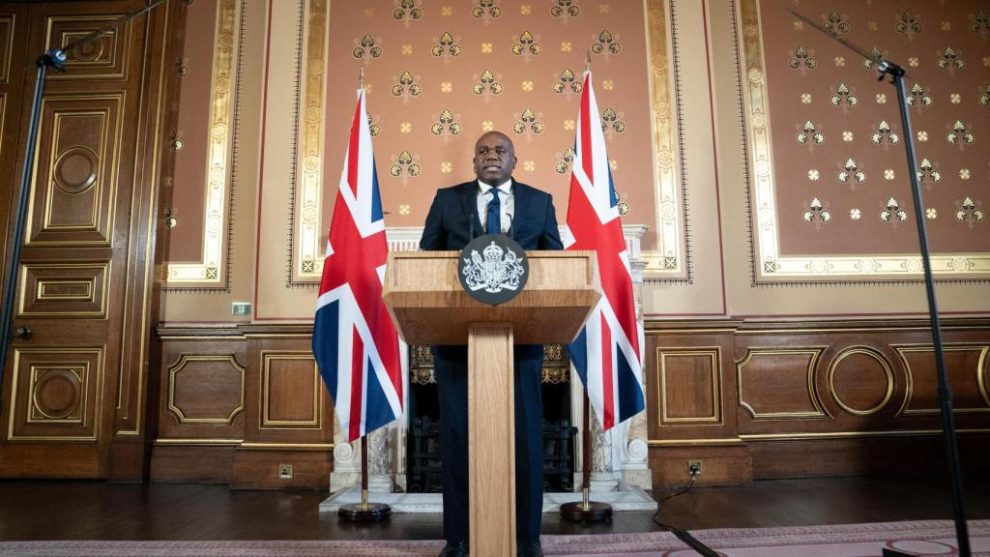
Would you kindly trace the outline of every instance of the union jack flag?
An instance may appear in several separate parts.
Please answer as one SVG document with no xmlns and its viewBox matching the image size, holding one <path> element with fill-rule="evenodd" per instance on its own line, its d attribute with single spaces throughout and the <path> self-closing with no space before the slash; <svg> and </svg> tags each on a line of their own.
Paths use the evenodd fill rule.
<svg viewBox="0 0 990 557">
<path fill-rule="evenodd" d="M 618 210 L 618 201 L 612 180 L 598 108 L 592 86 L 591 73 L 585 72 L 574 151 L 567 217 L 567 224 L 575 240 L 565 248 L 571 250 L 592 250 L 596 252 L 603 295 L 580 334 L 567 348 L 572 364 L 583 382 L 591 403 L 605 431 L 642 411 L 645 406 L 642 370 L 643 329 L 636 317 L 630 266 Z"/>
<path fill-rule="evenodd" d="M 393 323 L 382 300 L 382 287 L 387 255 L 386 234 L 369 128 L 366 117 L 365 94 L 361 88 L 350 132 L 350 137 L 330 227 L 313 331 L 313 351 L 348 443 L 398 418 L 402 412 L 404 370 L 401 364 L 403 348 Z"/>
</svg>

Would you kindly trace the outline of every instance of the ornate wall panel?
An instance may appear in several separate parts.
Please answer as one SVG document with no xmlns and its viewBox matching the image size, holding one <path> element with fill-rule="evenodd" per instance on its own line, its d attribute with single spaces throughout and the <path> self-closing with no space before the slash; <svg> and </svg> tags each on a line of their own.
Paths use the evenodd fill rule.
<svg viewBox="0 0 990 557">
<path fill-rule="evenodd" d="M 9 413 L 7 438 L 12 441 L 43 440 L 53 442 L 96 441 L 99 428 L 104 359 L 104 347 L 57 348 L 14 348 L 13 355 L 11 401 Z"/>
<path fill-rule="evenodd" d="M 17 371 L 5 374 L 4 393 L 12 394 L 17 416 L 5 422 L 0 475 L 134 479 L 141 478 L 149 336 L 146 327 L 150 318 L 151 258 L 159 159 L 158 127 L 164 121 L 163 75 L 174 2 L 167 2 L 119 28 L 111 25 L 128 13 L 146 6 L 144 0 L 119 0 L 104 2 L 38 2 L 6 3 L 0 19 L 0 41 L 3 142 L 0 198 L 15 200 L 36 68 L 35 55 L 107 29 L 108 33 L 92 43 L 69 51 L 64 72 L 49 72 L 42 104 L 31 180 L 27 224 L 18 277 L 15 327 L 25 332 L 13 341 L 19 356 Z M 15 209 L 0 201 L 1 221 L 12 223 Z M 21 241 L 7 236 L 2 244 Z M 17 392 L 10 389 L 16 376 Z"/>
<path fill-rule="evenodd" d="M 0 53 L 2 53 L 2 57 L 0 57 L 0 83 L 7 84 L 10 80 L 11 63 L 13 55 L 14 25 L 15 19 L 13 15 L 0 15 Z"/>
<path fill-rule="evenodd" d="M 920 277 L 921 264 L 903 142 L 911 139 L 916 145 L 925 200 L 923 208 L 933 251 L 932 267 L 939 275 L 959 279 L 990 277 L 990 235 L 983 205 L 988 171 L 987 150 L 979 147 L 987 138 L 980 133 L 989 124 L 990 81 L 986 77 L 990 56 L 985 4 L 974 0 L 954 2 L 950 11 L 939 3 L 917 0 L 893 6 L 882 2 L 835 5 L 823 0 L 803 1 L 799 7 L 785 0 L 740 0 L 738 17 L 741 25 L 746 131 L 752 171 L 750 191 L 755 278 L 758 282 L 795 279 L 870 280 Z M 914 137 L 903 137 L 894 87 L 876 80 L 876 65 L 883 57 L 905 66 Z M 871 53 L 864 59 L 781 9 L 794 8 Z"/>
<path fill-rule="evenodd" d="M 658 390 L 657 399 L 661 402 L 662 412 L 657 415 L 659 425 L 677 424 L 681 425 L 722 424 L 721 406 L 722 392 L 721 348 L 717 347 L 665 348 L 657 349 L 659 380 L 656 384 Z"/>
<path fill-rule="evenodd" d="M 32 263 L 23 264 L 18 282 L 21 292 L 19 296 L 19 305 L 16 317 L 42 316 L 67 317 L 105 318 L 107 314 L 107 291 L 109 283 L 109 265 L 104 262 L 91 264 L 83 263 L 62 263 L 54 264 Z"/>
<path fill-rule="evenodd" d="M 323 384 L 313 356 L 311 352 L 288 352 L 263 350 L 261 354 L 262 383 L 261 388 L 261 428 L 321 428 Z"/>
<path fill-rule="evenodd" d="M 990 346 L 977 344 L 973 345 L 955 344 L 943 347 L 946 375 L 950 386 L 953 390 L 953 406 L 956 413 L 990 412 L 990 393 L 988 389 L 988 356 L 990 356 Z M 902 412 L 906 415 L 940 414 L 937 375 L 933 345 L 917 345 L 892 345 L 905 369 L 908 382 L 907 391 Z"/>
<path fill-rule="evenodd" d="M 835 403 L 845 412 L 860 417 L 868 417 L 878 413 L 890 402 L 894 391 L 895 378 L 890 364 L 879 350 L 866 346 L 845 347 L 832 361 L 828 370 L 828 379 L 829 391 Z"/>
<path fill-rule="evenodd" d="M 7 86 L 10 82 L 11 61 L 13 57 L 14 25 L 15 19 L 14 15 L 0 15 L 0 85 Z M 0 91 L 0 138 L 6 132 L 7 106 L 7 95 L 5 91 Z M 0 148 L 0 157 L 10 156 Z"/>
<path fill-rule="evenodd" d="M 815 374 L 817 363 L 826 347 L 749 347 L 745 357 L 736 367 L 739 405 L 749 413 L 754 420 L 764 420 L 827 417 L 815 381 Z"/>
<path fill-rule="evenodd" d="M 657 387 L 648 392 L 650 463 L 656 485 L 683 482 L 686 459 L 704 458 L 708 481 L 737 483 L 761 477 L 761 469 L 778 476 L 855 472 L 860 456 L 880 438 L 890 439 L 887 447 L 906 446 L 929 447 L 941 429 L 940 416 L 927 410 L 934 406 L 930 335 L 925 320 L 913 319 L 845 322 L 647 321 L 647 369 L 656 372 L 646 382 Z M 244 411 L 230 424 L 178 423 L 163 396 L 155 445 L 170 448 L 161 462 L 178 462 L 209 454 L 231 469 L 217 470 L 215 480 L 277 488 L 272 466 L 304 454 L 327 456 L 334 447 L 332 409 L 309 352 L 311 326 L 294 324 L 246 324 L 223 327 L 160 327 L 164 379 L 185 354 L 207 358 L 187 381 L 210 391 L 198 399 L 237 401 L 244 391 Z M 982 432 L 990 433 L 990 407 L 987 386 L 990 351 L 990 320 L 949 318 L 944 325 L 951 384 L 957 399 L 957 426 L 964 444 Z M 207 368 L 214 365 L 220 375 L 239 376 L 230 357 L 247 362 L 243 387 L 236 380 L 210 384 Z M 830 462 L 809 461 L 807 454 L 827 453 L 830 446 L 840 448 Z M 232 403 L 211 406 L 210 417 L 225 418 Z M 413 367 L 428 372 L 429 364 L 416 358 Z M 349 444 L 337 444 L 341 454 L 353 450 Z M 329 461 L 317 468 L 328 471 Z"/>
<path fill-rule="evenodd" d="M 289 220 L 289 283 L 317 281 L 321 273 L 326 236 L 347 137 L 359 69 L 364 71 L 382 195 L 390 229 L 422 225 L 435 188 L 473 178 L 470 160 L 474 140 L 485 131 L 498 128 L 513 137 L 519 159 L 515 178 L 545 188 L 557 197 L 558 219 L 563 221 L 569 182 L 569 168 L 585 55 L 591 53 L 596 91 L 611 156 L 611 165 L 625 222 L 645 224 L 651 229 L 643 244 L 647 275 L 676 280 L 687 278 L 687 248 L 674 89 L 674 66 L 669 63 L 670 6 L 667 1 L 525 4 L 402 4 L 381 0 L 362 4 L 313 0 L 300 4 L 301 53 L 298 75 L 295 166 Z"/>
<path fill-rule="evenodd" d="M 177 361 L 166 369 L 167 379 L 167 389 L 166 396 L 168 413 L 180 424 L 203 424 L 232 425 L 236 417 L 245 410 L 245 368 L 240 365 L 233 354 L 213 354 L 207 355 L 183 354 Z"/>
<path fill-rule="evenodd" d="M 66 73 L 51 72 L 47 79 L 56 80 L 108 79 L 117 80 L 127 77 L 128 57 L 128 44 L 131 40 L 131 29 L 128 25 L 124 30 L 112 29 L 99 39 L 67 52 Z M 98 30 L 109 27 L 121 15 L 88 15 L 54 16 L 47 19 L 46 42 L 52 48 L 59 45 L 65 45 L 80 39 Z"/>
<path fill-rule="evenodd" d="M 123 92 L 101 95 L 47 95 L 42 102 L 42 118 L 39 132 L 40 142 L 31 203 L 33 209 L 27 224 L 27 245 L 45 244 L 60 245 L 70 244 L 110 245 L 115 203 L 122 135 L 122 111 L 125 101 Z"/>
<path fill-rule="evenodd" d="M 228 284 L 228 251 L 234 178 L 232 173 L 237 122 L 235 114 L 237 96 L 242 4 L 236 0 L 203 0 L 188 6 L 185 49 L 175 68 L 180 77 L 180 102 L 176 130 L 172 133 L 171 142 L 175 162 L 171 185 L 174 189 L 167 212 L 169 236 L 167 259 L 167 287 L 172 288 L 226 288 Z"/>
</svg>

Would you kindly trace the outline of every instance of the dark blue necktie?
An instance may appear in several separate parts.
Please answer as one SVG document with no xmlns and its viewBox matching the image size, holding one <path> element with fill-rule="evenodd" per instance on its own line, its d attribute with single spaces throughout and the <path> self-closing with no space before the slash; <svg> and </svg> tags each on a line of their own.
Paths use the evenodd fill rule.
<svg viewBox="0 0 990 557">
<path fill-rule="evenodd" d="M 496 188 L 491 188 L 488 192 L 492 194 L 492 198 L 488 203 L 487 207 L 486 226 L 486 234 L 501 234 L 501 223 L 500 216 L 501 212 L 500 203 L 500 195 L 501 191 Z"/>
</svg>

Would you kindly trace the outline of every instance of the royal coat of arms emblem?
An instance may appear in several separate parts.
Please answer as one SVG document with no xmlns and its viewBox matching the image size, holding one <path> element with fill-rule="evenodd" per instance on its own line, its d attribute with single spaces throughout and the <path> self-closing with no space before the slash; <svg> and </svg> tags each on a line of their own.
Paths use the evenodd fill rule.
<svg viewBox="0 0 990 557">
<path fill-rule="evenodd" d="M 528 272 L 528 264 L 525 253 L 517 243 L 503 235 L 484 235 L 474 240 L 466 246 L 462 252 L 459 265 L 459 277 L 463 287 L 472 297 L 486 304 L 497 305 L 513 298 L 524 288 Z"/>
</svg>

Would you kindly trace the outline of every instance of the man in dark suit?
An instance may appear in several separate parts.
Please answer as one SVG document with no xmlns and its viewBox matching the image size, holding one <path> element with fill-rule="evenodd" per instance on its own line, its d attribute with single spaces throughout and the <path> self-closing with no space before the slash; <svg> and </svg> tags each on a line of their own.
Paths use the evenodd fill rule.
<svg viewBox="0 0 990 557">
<path fill-rule="evenodd" d="M 549 194 L 513 180 L 512 175 L 516 162 L 513 143 L 504 133 L 494 131 L 483 134 L 477 141 L 474 152 L 474 170 L 478 180 L 438 190 L 427 217 L 420 246 L 424 250 L 460 250 L 474 238 L 487 233 L 506 233 L 527 250 L 543 249 L 554 250 L 562 249 L 552 198 Z M 443 467 L 443 528 L 446 541 L 441 557 L 468 556 L 468 525 L 467 346 L 433 346 L 433 352 L 441 417 L 441 455 Z M 541 386 L 543 345 L 516 345 L 514 349 L 516 509 L 517 548 L 520 556 L 543 556 L 539 541 L 542 506 L 542 413 Z"/>
</svg>

